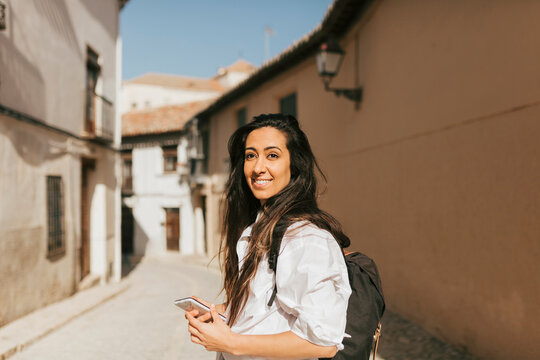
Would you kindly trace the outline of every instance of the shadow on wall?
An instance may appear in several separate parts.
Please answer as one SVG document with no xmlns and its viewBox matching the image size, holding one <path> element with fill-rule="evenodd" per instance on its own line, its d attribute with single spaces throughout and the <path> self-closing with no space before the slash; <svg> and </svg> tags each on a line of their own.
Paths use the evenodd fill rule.
<svg viewBox="0 0 540 360">
<path fill-rule="evenodd" d="M 12 144 L 20 159 L 21 159 L 30 166 L 37 167 L 44 163 L 44 162 L 56 159 L 66 155 L 68 146 L 66 142 L 59 139 L 63 138 L 60 136 L 57 142 L 49 138 L 43 136 L 39 136 L 39 132 L 35 133 L 31 133 L 31 129 L 12 128 L 2 127 L 0 129 Z"/>
<path fill-rule="evenodd" d="M 123 205 L 122 210 L 122 222 L 121 226 L 122 230 L 121 239 L 122 237 L 122 277 L 128 276 L 138 265 L 143 257 L 143 255 L 135 253 L 135 236 L 138 239 L 140 248 L 146 249 L 149 237 L 142 227 L 138 223 L 133 215 L 132 208 Z"/>
<path fill-rule="evenodd" d="M 50 1 L 34 0 L 33 2 L 39 14 L 41 14 L 47 21 L 55 32 L 59 35 L 78 58 L 82 60 L 82 55 L 79 46 L 79 41 L 78 41 L 75 29 L 71 20 L 69 12 L 64 1 Z"/>
<path fill-rule="evenodd" d="M 41 119 L 45 119 L 46 113 L 46 108 L 45 87 L 43 77 L 39 71 L 19 50 L 15 48 L 10 40 L 0 33 L 0 103 L 5 106 L 21 110 L 33 116 Z"/>
</svg>

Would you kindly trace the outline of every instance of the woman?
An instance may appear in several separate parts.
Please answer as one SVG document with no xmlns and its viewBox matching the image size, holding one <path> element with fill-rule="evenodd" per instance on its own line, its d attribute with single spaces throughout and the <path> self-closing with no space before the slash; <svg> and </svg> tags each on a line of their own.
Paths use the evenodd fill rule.
<svg viewBox="0 0 540 360">
<path fill-rule="evenodd" d="M 331 216 L 317 207 L 317 183 L 315 168 L 320 171 L 306 136 L 293 116 L 279 114 L 268 114 L 255 117 L 253 121 L 239 128 L 230 138 L 228 146 L 231 168 L 226 190 L 226 203 L 223 239 L 220 250 L 227 303 L 211 307 L 211 312 L 200 316 L 196 310 L 186 313 L 192 341 L 203 346 L 208 350 L 220 352 L 224 359 L 265 359 L 270 358 L 311 359 L 333 357 L 342 347 L 350 289 L 346 267 L 340 247 L 349 246 L 349 239 L 344 235 L 338 222 Z M 276 274 L 269 268 L 268 259 L 273 230 L 279 222 L 287 227 L 280 246 L 278 266 Z M 269 306 L 275 284 L 277 288 L 276 300 Z M 219 311 L 227 315 L 227 324 L 219 318 Z"/>
</svg>

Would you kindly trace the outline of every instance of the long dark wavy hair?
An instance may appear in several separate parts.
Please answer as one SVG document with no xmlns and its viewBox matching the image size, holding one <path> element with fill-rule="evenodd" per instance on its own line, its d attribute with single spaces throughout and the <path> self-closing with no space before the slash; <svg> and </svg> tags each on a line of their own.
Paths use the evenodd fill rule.
<svg viewBox="0 0 540 360">
<path fill-rule="evenodd" d="M 226 189 L 223 230 L 223 238 L 220 245 L 220 261 L 224 275 L 224 285 L 229 311 L 228 325 L 233 325 L 248 299 L 249 285 L 254 276 L 261 261 L 269 252 L 273 233 L 278 221 L 282 224 L 291 224 L 297 221 L 306 220 L 320 228 L 329 231 L 343 248 L 348 247 L 351 241 L 343 232 L 339 223 L 334 217 L 318 208 L 317 201 L 317 180 L 315 169 L 327 181 L 317 163 L 306 135 L 300 128 L 298 122 L 293 116 L 280 114 L 263 114 L 253 118 L 253 121 L 237 129 L 229 139 L 228 146 L 231 167 Z M 290 166 L 291 176 L 289 184 L 277 194 L 268 199 L 263 206 L 251 191 L 244 176 L 244 164 L 246 139 L 252 131 L 264 127 L 272 127 L 282 132 L 286 137 L 286 145 L 290 155 Z M 239 260 L 235 249 L 241 234 L 246 227 L 255 222 L 258 213 L 260 213 L 259 219 L 253 226 L 247 252 L 241 270 L 238 267 Z"/>
</svg>

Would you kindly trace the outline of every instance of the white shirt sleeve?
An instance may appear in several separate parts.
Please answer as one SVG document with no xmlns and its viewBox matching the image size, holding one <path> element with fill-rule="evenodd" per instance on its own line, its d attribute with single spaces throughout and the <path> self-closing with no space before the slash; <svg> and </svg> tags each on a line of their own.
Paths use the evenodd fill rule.
<svg viewBox="0 0 540 360">
<path fill-rule="evenodd" d="M 299 226 L 297 222 L 289 227 L 283 238 L 278 259 L 276 279 L 277 289 L 276 301 L 279 306 L 294 319 L 290 326 L 293 333 L 315 344 L 323 346 L 337 346 L 339 351 L 343 349 L 342 341 L 344 336 L 348 300 L 351 292 L 345 262 L 339 246 L 331 234 L 318 228 L 310 223 L 305 222 Z"/>
</svg>

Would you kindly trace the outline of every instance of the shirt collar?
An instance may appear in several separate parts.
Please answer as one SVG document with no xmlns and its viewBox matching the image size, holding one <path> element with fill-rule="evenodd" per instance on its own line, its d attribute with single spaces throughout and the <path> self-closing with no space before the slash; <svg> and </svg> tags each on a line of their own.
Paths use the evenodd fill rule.
<svg viewBox="0 0 540 360">
<path fill-rule="evenodd" d="M 260 210 L 257 214 L 255 221 L 255 222 L 250 225 L 244 229 L 240 237 L 240 239 L 247 237 L 250 237 L 251 235 L 253 225 L 259 220 L 262 213 Z"/>
<path fill-rule="evenodd" d="M 240 237 L 240 239 L 244 238 L 252 236 L 251 235 L 251 230 L 252 232 L 253 223 L 243 230 L 243 231 Z"/>
</svg>

